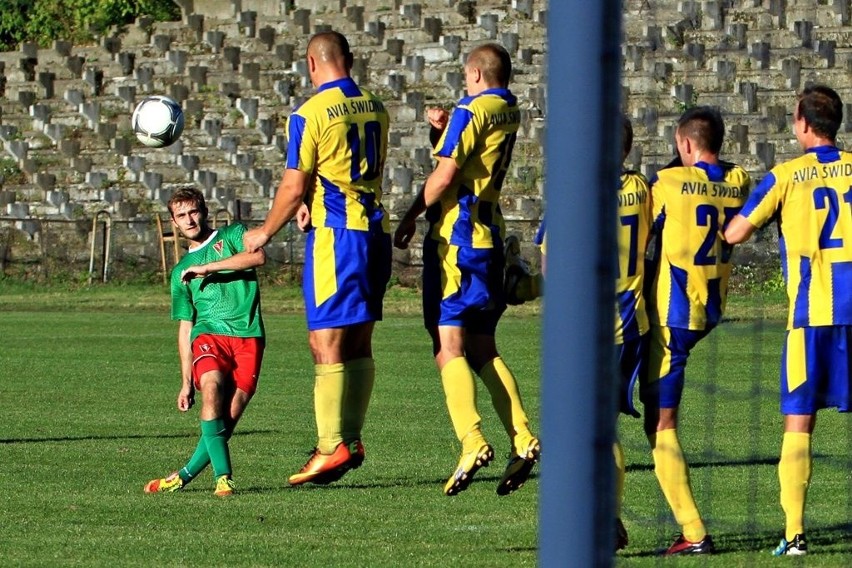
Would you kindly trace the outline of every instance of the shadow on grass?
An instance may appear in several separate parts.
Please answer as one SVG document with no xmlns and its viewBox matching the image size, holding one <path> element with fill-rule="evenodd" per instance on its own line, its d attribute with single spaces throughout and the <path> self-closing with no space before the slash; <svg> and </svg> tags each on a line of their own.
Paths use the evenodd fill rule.
<svg viewBox="0 0 852 568">
<path fill-rule="evenodd" d="M 161 439 L 198 438 L 198 432 L 180 434 L 176 433 L 168 434 L 135 434 L 113 435 L 93 435 L 33 438 L 16 438 L 0 439 L 0 444 L 21 444 L 53 442 L 68 442 L 91 441 L 114 440 L 149 439 Z M 279 432 L 276 430 L 238 430 L 235 435 L 236 438 L 243 436 L 261 434 L 269 434 Z"/>
<path fill-rule="evenodd" d="M 766 466 L 777 466 L 779 461 L 779 456 L 774 457 L 754 458 L 739 460 L 697 461 L 693 462 L 688 460 L 688 465 L 691 470 L 712 467 L 730 467 L 753 466 L 757 465 Z M 642 464 L 629 464 L 624 468 L 627 473 L 639 471 L 654 471 L 655 467 L 653 463 L 646 463 Z M 830 454 L 824 454 L 814 453 L 813 457 L 814 461 L 836 461 L 841 464 L 846 464 L 845 458 L 838 461 L 838 456 Z"/>
<path fill-rule="evenodd" d="M 782 535 L 777 531 L 750 531 L 738 533 L 713 533 L 714 541 L 716 548 L 716 555 L 728 553 L 752 553 L 769 558 L 773 549 L 777 546 Z M 809 547 L 809 554 L 817 553 L 821 550 L 827 554 L 847 554 L 852 552 L 852 543 L 847 539 L 852 527 L 852 523 L 841 524 L 819 527 L 812 527 L 807 530 L 807 540 Z M 619 556 L 626 558 L 654 557 L 660 556 L 665 552 L 665 548 L 641 551 L 624 551 Z"/>
<path fill-rule="evenodd" d="M 440 491 L 446 482 L 447 478 L 431 479 L 400 477 L 400 478 L 379 480 L 366 483 L 348 483 L 348 479 L 344 477 L 345 481 L 332 483 L 327 485 L 306 483 L 299 486 L 285 486 L 286 489 L 299 490 L 351 490 L 386 489 L 410 487 L 437 487 Z M 471 485 L 495 484 L 501 479 L 502 474 L 483 475 L 480 471 Z M 529 475 L 528 481 L 539 478 L 537 472 Z M 257 488 L 258 492 L 264 492 L 266 488 Z"/>
<path fill-rule="evenodd" d="M 508 547 L 506 548 L 501 548 L 496 550 L 508 553 L 522 553 L 526 552 L 531 553 L 538 553 L 538 547 Z"/>
</svg>

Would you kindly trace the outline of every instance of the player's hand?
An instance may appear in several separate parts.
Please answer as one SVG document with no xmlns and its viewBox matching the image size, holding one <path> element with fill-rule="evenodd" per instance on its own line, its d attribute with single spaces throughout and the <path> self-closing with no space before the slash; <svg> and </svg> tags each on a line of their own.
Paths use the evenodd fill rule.
<svg viewBox="0 0 852 568">
<path fill-rule="evenodd" d="M 416 231 L 416 223 L 414 220 L 410 221 L 402 220 L 398 226 L 394 234 L 394 247 L 404 250 L 408 248 L 410 242 Z"/>
<path fill-rule="evenodd" d="M 177 403 L 177 407 L 181 412 L 185 412 L 192 408 L 195 401 L 194 397 L 195 393 L 195 388 L 191 383 L 187 386 L 183 386 L 178 394 Z"/>
<path fill-rule="evenodd" d="M 250 230 L 245 233 L 243 237 L 243 242 L 246 252 L 252 253 L 263 247 L 271 238 L 263 230 L 261 226 Z"/>
<path fill-rule="evenodd" d="M 187 285 L 192 279 L 197 278 L 201 278 L 210 273 L 206 265 L 199 265 L 195 266 L 192 266 L 182 271 L 181 276 L 181 281 Z"/>
<path fill-rule="evenodd" d="M 302 203 L 297 211 L 295 216 L 296 220 L 297 226 L 301 232 L 308 232 L 312 228 L 310 211 L 306 203 Z"/>
<path fill-rule="evenodd" d="M 427 119 L 431 127 L 441 131 L 445 129 L 448 123 L 449 115 L 448 111 L 442 108 L 431 108 L 427 110 Z"/>
</svg>

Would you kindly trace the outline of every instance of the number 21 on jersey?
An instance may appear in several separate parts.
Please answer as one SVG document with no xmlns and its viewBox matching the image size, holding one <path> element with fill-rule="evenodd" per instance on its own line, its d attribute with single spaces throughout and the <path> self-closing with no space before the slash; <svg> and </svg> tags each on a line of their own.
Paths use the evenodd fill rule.
<svg viewBox="0 0 852 568">
<path fill-rule="evenodd" d="M 816 210 L 828 209 L 825 222 L 820 232 L 819 239 L 819 248 L 824 249 L 839 248 L 843 247 L 843 239 L 838 236 L 832 236 L 835 231 L 836 226 L 840 218 L 840 212 L 839 193 L 836 189 L 829 187 L 818 187 L 813 191 L 814 206 Z M 852 204 L 852 186 L 842 196 L 843 202 Z"/>
</svg>

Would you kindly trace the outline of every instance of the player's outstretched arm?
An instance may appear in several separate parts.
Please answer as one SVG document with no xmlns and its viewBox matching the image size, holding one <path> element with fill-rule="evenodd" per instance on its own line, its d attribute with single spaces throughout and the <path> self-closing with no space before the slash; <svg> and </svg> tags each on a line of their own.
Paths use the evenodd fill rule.
<svg viewBox="0 0 852 568">
<path fill-rule="evenodd" d="M 209 274 L 222 271 L 236 271 L 252 269 L 265 264 L 266 257 L 263 249 L 259 249 L 253 252 L 241 252 L 219 261 L 201 265 L 191 266 L 181 272 L 181 281 L 185 283 L 195 278 L 203 277 Z"/>
<path fill-rule="evenodd" d="M 427 180 L 424 186 L 423 195 L 424 204 L 427 208 L 440 200 L 443 195 L 452 184 L 454 177 L 458 174 L 459 170 L 455 162 L 452 158 L 440 157 L 437 166 Z"/>
<path fill-rule="evenodd" d="M 757 228 L 747 218 L 738 213 L 730 222 L 724 233 L 724 238 L 727 243 L 732 245 L 742 243 L 748 240 Z"/>
<path fill-rule="evenodd" d="M 181 366 L 181 378 L 182 384 L 177 399 L 177 405 L 179 411 L 186 412 L 194 405 L 194 399 L 195 389 L 192 380 L 192 363 L 191 342 L 190 338 L 193 325 L 191 321 L 180 320 L 179 324 L 178 335 L 178 348 Z"/>
<path fill-rule="evenodd" d="M 278 188 L 271 208 L 263 224 L 259 227 L 247 231 L 243 238 L 246 251 L 253 252 L 264 246 L 296 213 L 303 203 L 309 180 L 309 175 L 299 170 L 287 168 L 286 169 Z"/>
<path fill-rule="evenodd" d="M 394 246 L 401 249 L 406 249 L 416 230 L 416 219 L 430 206 L 438 202 L 442 196 L 451 185 L 454 177 L 459 171 L 453 159 L 441 157 L 436 168 L 427 180 L 423 188 L 399 223 L 394 235 Z"/>
</svg>

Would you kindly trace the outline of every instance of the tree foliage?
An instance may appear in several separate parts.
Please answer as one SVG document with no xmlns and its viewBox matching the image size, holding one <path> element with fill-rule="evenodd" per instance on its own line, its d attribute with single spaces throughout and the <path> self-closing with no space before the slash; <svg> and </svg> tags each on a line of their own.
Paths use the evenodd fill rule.
<svg viewBox="0 0 852 568">
<path fill-rule="evenodd" d="M 22 41 L 33 41 L 45 46 L 58 38 L 77 42 L 89 40 L 95 35 L 103 34 L 109 27 L 126 25 L 139 16 L 149 16 L 158 21 L 181 19 L 180 8 L 170 0 L 2 0 L 0 14 L 0 50 L 15 50 Z"/>
</svg>

